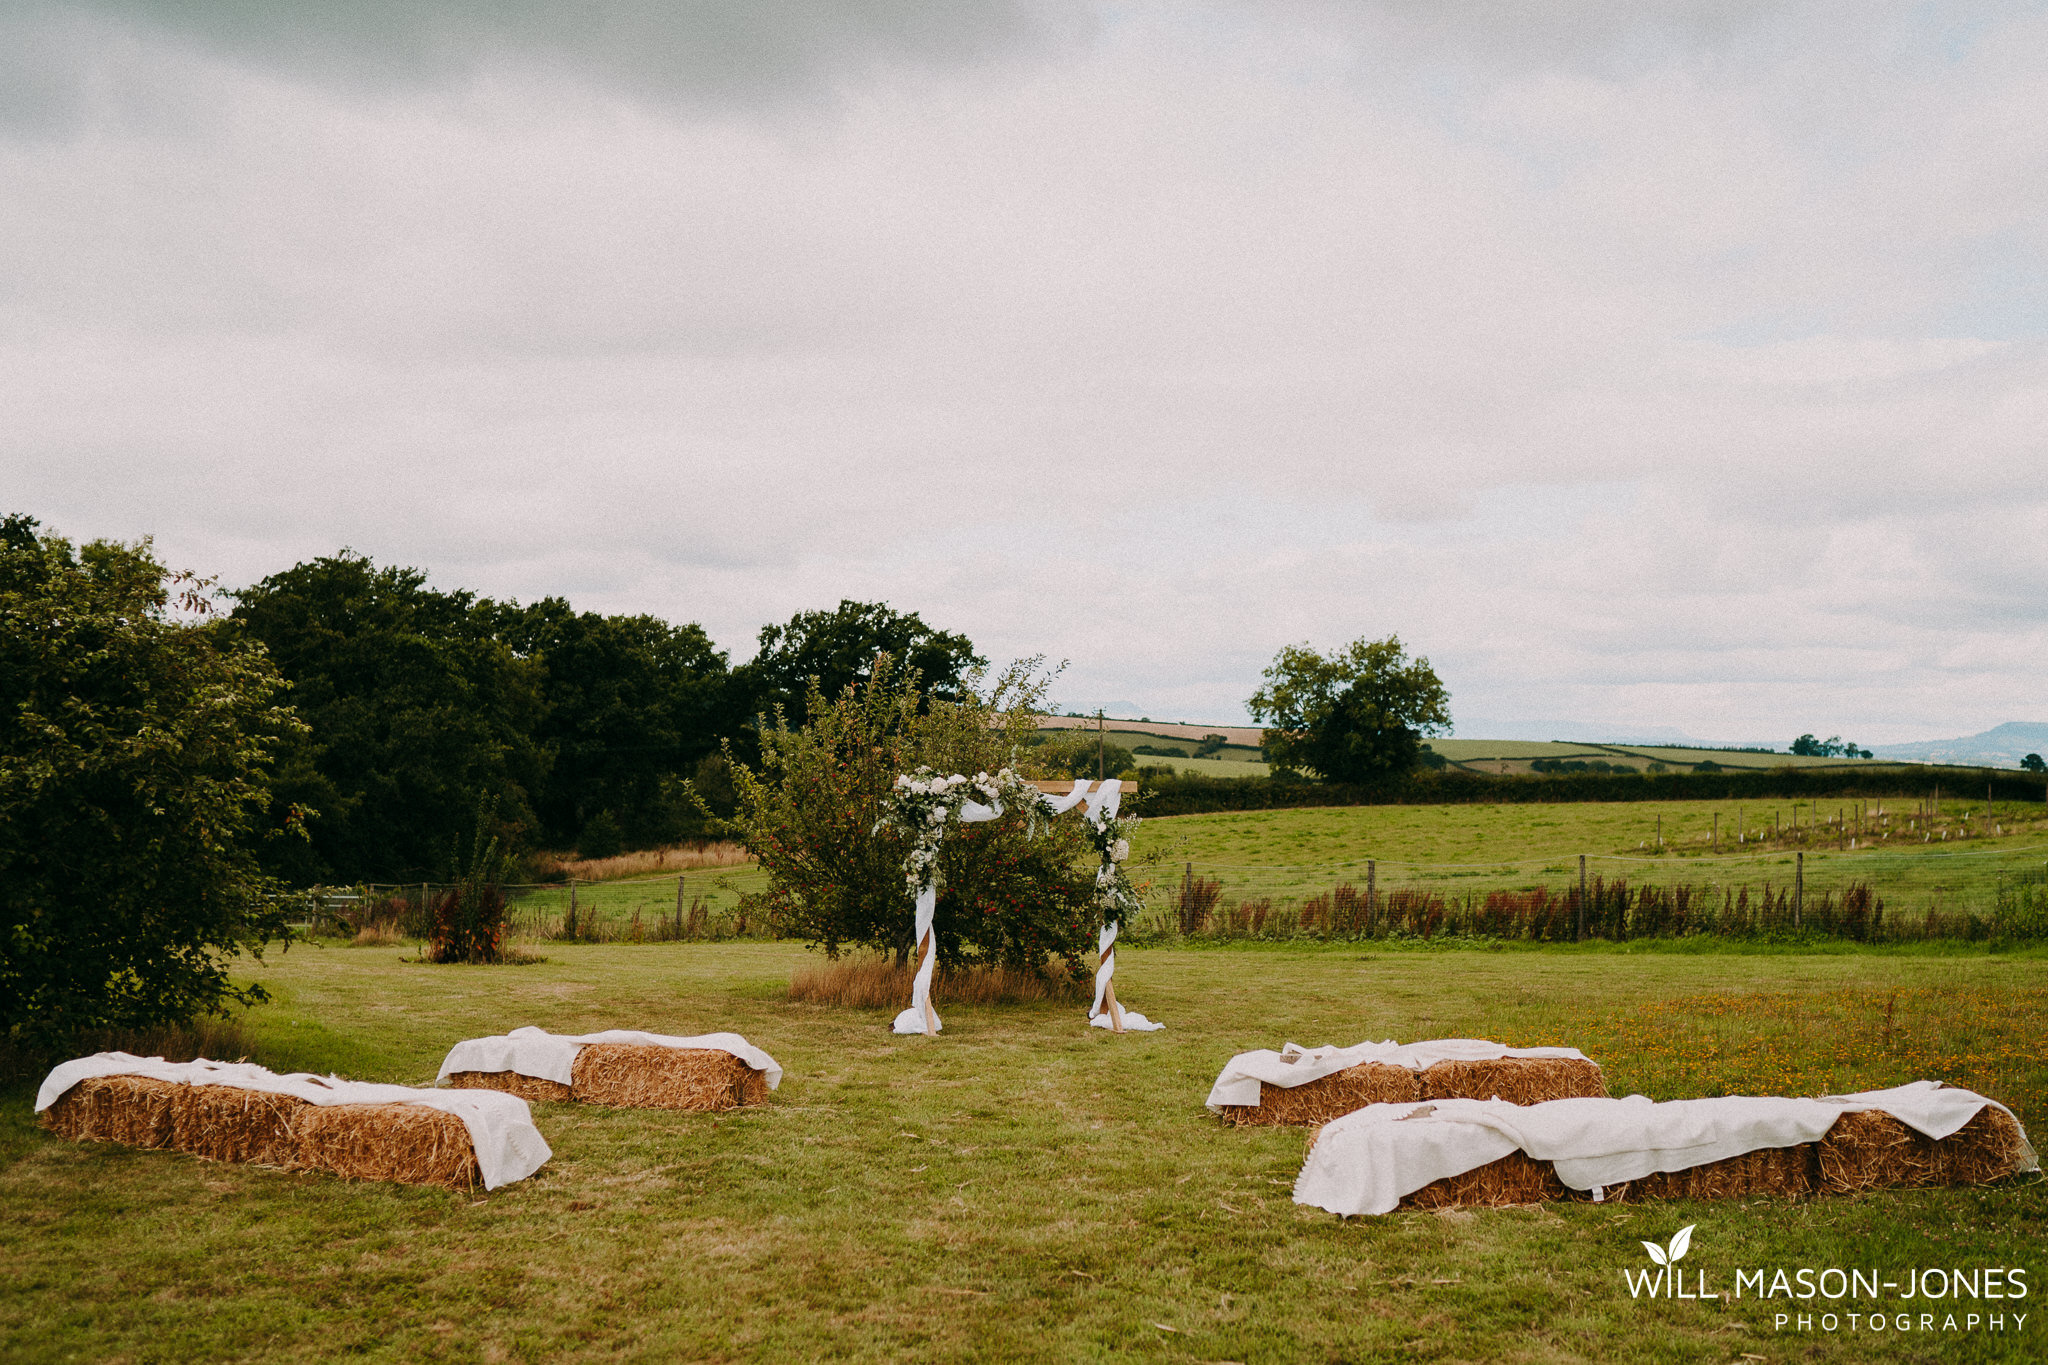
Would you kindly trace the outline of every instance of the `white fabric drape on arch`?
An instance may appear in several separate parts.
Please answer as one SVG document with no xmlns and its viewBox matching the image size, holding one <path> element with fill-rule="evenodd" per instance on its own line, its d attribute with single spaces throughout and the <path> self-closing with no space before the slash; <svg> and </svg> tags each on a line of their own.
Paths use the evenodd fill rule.
<svg viewBox="0 0 2048 1365">
<path fill-rule="evenodd" d="M 920 889 L 915 902 L 914 935 L 918 958 L 911 1005 L 895 1018 L 892 1030 L 898 1034 L 936 1034 L 944 1027 L 930 1001 L 930 989 L 935 970 L 935 944 L 932 931 L 936 900 L 936 884 Z M 1115 815 L 1119 809 L 1122 781 L 1077 779 L 1070 791 L 1058 797 L 1040 793 L 1037 800 L 1054 816 L 1085 804 L 1083 816 L 1095 825 Z M 1105 925 L 1099 939 L 1100 960 L 1095 978 L 1095 997 L 1090 1009 L 1090 1022 L 1097 1026 L 1114 1028 L 1115 1021 L 1102 1005 L 1114 971 L 1115 925 Z M 995 819 L 1004 813 L 1000 803 L 988 805 L 970 801 L 962 803 L 958 817 L 963 824 Z M 1164 1027 L 1133 1011 L 1119 1011 L 1125 1029 L 1155 1030 Z M 1097 876 L 1112 875 L 1106 867 Z"/>
<path fill-rule="evenodd" d="M 919 891 L 915 901 L 914 940 L 918 957 L 911 1005 L 896 1017 L 892 1028 L 895 1033 L 935 1035 L 944 1027 L 930 1001 L 930 993 L 936 958 L 933 928 L 936 899 L 936 873 L 933 880 Z M 989 805 L 968 801 L 961 805 L 958 816 L 962 823 L 983 822 L 997 818 L 1004 812 L 1000 803 Z"/>
</svg>

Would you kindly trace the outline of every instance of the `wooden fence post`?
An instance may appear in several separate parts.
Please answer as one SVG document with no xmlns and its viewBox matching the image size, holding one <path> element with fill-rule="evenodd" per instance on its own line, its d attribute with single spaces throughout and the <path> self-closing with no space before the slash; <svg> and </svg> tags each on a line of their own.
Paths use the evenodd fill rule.
<svg viewBox="0 0 2048 1365">
<path fill-rule="evenodd" d="M 1372 934 L 1376 913 L 1376 860 L 1368 859 L 1368 866 L 1365 927 L 1367 935 Z"/>
<path fill-rule="evenodd" d="M 1795 891 L 1794 900 L 1795 928 L 1800 927 L 1803 916 L 1803 868 L 1804 854 L 1801 850 L 1796 853 L 1795 870 Z"/>
<path fill-rule="evenodd" d="M 1586 855 L 1580 854 L 1578 860 L 1579 866 L 1577 920 L 1577 940 L 1582 941 L 1586 938 L 1587 920 Z"/>
</svg>

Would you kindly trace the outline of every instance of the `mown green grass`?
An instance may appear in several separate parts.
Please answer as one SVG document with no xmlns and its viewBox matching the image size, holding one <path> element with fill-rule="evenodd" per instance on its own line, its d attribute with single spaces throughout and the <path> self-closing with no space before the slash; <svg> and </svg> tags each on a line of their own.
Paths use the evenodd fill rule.
<svg viewBox="0 0 2048 1365">
<path fill-rule="evenodd" d="M 458 969 L 401 962 L 399 949 L 299 947 L 255 970 L 277 997 L 250 1017 L 260 1062 L 394 1081 L 427 1082 L 450 1041 L 520 1025 L 741 1031 L 779 1057 L 789 1075 L 769 1107 L 719 1117 L 540 1105 L 535 1116 L 557 1155 L 535 1178 L 483 1197 L 358 1183 L 52 1139 L 32 1127 L 25 1088 L 0 1101 L 0 1357 L 10 1361 L 707 1359 L 1630 1360 L 2038 1359 L 2043 1321 L 2003 1336 L 1786 1337 L 1760 1304 L 1631 1301 L 1620 1272 L 1648 1264 L 1638 1242 L 1698 1224 L 1688 1264 L 1723 1286 L 1738 1266 L 2024 1265 L 2040 1281 L 2048 1196 L 2041 1186 L 1880 1194 L 1850 1199 L 1410 1214 L 1347 1222 L 1291 1203 L 1302 1132 L 1220 1127 L 1200 1104 L 1219 1064 L 1245 1047 L 1458 1035 L 1579 1043 L 1605 1063 L 1615 1094 L 1769 1082 L 1822 1092 L 1915 1079 L 1951 1054 L 1979 1059 L 1974 1078 L 2040 1125 L 2048 1084 L 2040 1037 L 2042 957 L 1917 952 L 1737 956 L 1585 950 L 1146 950 L 1124 954 L 1119 993 L 1170 1028 L 1121 1038 L 1086 1028 L 1072 1007 L 952 1008 L 940 1040 L 890 1036 L 882 1012 L 830 1011 L 783 998 L 800 949 L 774 944 L 549 946 L 544 965 Z M 1913 991 L 1884 1048 L 1829 1043 L 1866 1026 L 1864 999 Z M 1672 1041 L 1697 1036 L 1724 1049 L 1714 1072 Z M 1802 1033 L 1800 999 L 1828 1021 Z"/>
<path fill-rule="evenodd" d="M 1147 886 L 1153 915 L 1170 917 L 1171 902 L 1186 872 L 1222 881 L 1226 900 L 1268 896 L 1285 905 L 1343 882 L 1363 888 L 1369 859 L 1382 889 L 1411 888 L 1453 895 L 1542 886 L 1558 892 L 1577 881 L 1579 854 L 1588 855 L 1588 876 L 1756 891 L 1766 884 L 1785 892 L 1799 875 L 1810 894 L 1863 882 L 1884 899 L 1890 916 L 1963 911 L 1989 916 L 2001 885 L 2020 875 L 2038 879 L 2048 862 L 2048 824 L 2040 804 L 2001 804 L 1987 823 L 1983 805 L 1946 802 L 1931 832 L 1918 821 L 1910 800 L 1887 800 L 1885 825 L 1870 802 L 1860 826 L 1849 802 L 1799 803 L 1797 832 L 1792 802 L 1728 801 L 1328 807 L 1167 817 L 1141 823 L 1133 840 L 1133 876 Z"/>
<path fill-rule="evenodd" d="M 1793 848 L 1793 801 L 1681 801 L 1396 805 L 1303 808 L 1175 816 L 1143 821 L 1133 841 L 1135 855 L 1228 866 L 1361 864 L 1367 858 L 1403 864 L 1463 864 L 1474 866 L 1546 862 L 1575 871 L 1577 854 L 1684 859 L 1712 856 L 1718 817 L 1719 851 L 1723 856 L 1759 848 L 1788 857 Z M 1866 827 L 1848 831 L 1861 836 L 1856 854 L 2026 848 L 2048 841 L 2048 821 L 2041 803 L 1999 803 L 1995 835 L 1983 830 L 1983 803 L 1945 802 L 1934 844 L 1922 844 L 1919 830 L 1906 828 L 1914 809 L 1910 798 L 1885 801 L 1889 826 L 1877 825 L 1873 801 Z M 1807 844 L 1810 858 L 1837 851 L 1833 819 L 1855 819 L 1856 802 L 1798 802 L 1800 828 L 1826 824 L 1826 832 Z"/>
</svg>

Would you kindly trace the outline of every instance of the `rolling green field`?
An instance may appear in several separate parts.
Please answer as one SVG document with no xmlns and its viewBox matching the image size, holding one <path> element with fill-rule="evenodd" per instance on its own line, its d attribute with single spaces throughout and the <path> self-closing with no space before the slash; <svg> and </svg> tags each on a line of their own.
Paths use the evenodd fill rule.
<svg viewBox="0 0 2048 1365">
<path fill-rule="evenodd" d="M 2048 822 L 2040 803 L 2000 803 L 1987 816 L 1984 802 L 1945 801 L 1929 822 L 1909 798 L 1876 802 L 1728 801 L 1333 807 L 1180 816 L 1141 822 L 1133 841 L 1134 869 L 1159 913 L 1187 873 L 1222 881 L 1226 897 L 1297 897 L 1325 892 L 1341 880 L 1363 885 L 1369 859 L 1382 888 L 1417 887 L 1461 893 L 1544 886 L 1557 890 L 1576 880 L 1579 854 L 1588 855 L 1588 876 L 1709 885 L 1789 885 L 1802 851 L 1804 885 L 1817 892 L 1865 882 L 1896 908 L 1982 911 L 1994 901 L 2001 882 L 2048 871 Z"/>
<path fill-rule="evenodd" d="M 1782 801 L 1681 801 L 1349 806 L 1175 816 L 1142 822 L 1134 841 L 1134 852 L 1233 866 L 1265 864 L 1344 866 L 1370 857 L 1400 863 L 1482 864 L 1568 861 L 1580 854 L 1689 858 L 1710 855 L 1717 819 L 1722 853 L 1732 853 L 1763 840 L 1790 848 L 1795 803 Z M 2036 840 L 2048 834 L 2041 803 L 2002 803 L 1995 820 L 2008 832 L 1980 841 L 1974 822 L 1968 827 L 1973 845 Z M 1865 838 L 1865 843 L 1924 846 L 1903 824 L 1914 812 L 1909 800 L 1885 803 L 1893 831 L 1891 838 Z M 1945 804 L 1941 828 L 1961 838 L 1964 812 L 1982 812 L 1983 801 Z M 1855 815 L 1856 802 L 1832 800 L 1821 803 L 1817 818 L 1828 822 Z M 1801 801 L 1796 815 L 1802 829 L 1815 824 L 1814 802 Z M 1778 839 L 1769 839 L 1775 816 Z"/>
<path fill-rule="evenodd" d="M 26 1086 L 0 1099 L 0 1357 L 10 1361 L 363 1360 L 1607 1360 L 1982 1360 L 2039 1358 L 2044 1321 L 1994 1334 L 1775 1331 L 1772 1303 L 1631 1300 L 1621 1272 L 1647 1265 L 1640 1244 L 1696 1224 L 1689 1265 L 1725 1287 L 1738 1267 L 2019 1265 L 2041 1280 L 2048 1191 L 2040 1184 L 1795 1201 L 1562 1206 L 1343 1220 L 1290 1201 L 1306 1138 L 1300 1130 L 1223 1128 L 1200 1103 L 1220 1063 L 1245 1047 L 1458 1035 L 1578 1045 L 1604 1063 L 1613 1093 L 1832 1092 L 1936 1075 L 2005 1098 L 2031 1126 L 2048 1119 L 2042 956 L 1889 951 L 1730 957 L 1595 949 L 1128 951 L 1119 991 L 1169 1029 L 1119 1038 L 1084 1026 L 1072 1006 L 951 1007 L 941 1039 L 894 1038 L 881 1011 L 832 1011 L 782 998 L 801 950 L 787 945 L 550 946 L 540 966 L 439 968 L 400 961 L 398 949 L 299 946 L 253 971 L 277 996 L 249 1017 L 258 1062 L 423 1084 L 452 1040 L 530 1023 L 565 1032 L 625 1025 L 677 1033 L 733 1028 L 777 1055 L 788 1076 L 769 1106 L 724 1116 L 537 1105 L 554 1158 L 536 1177 L 485 1196 L 367 1184 L 54 1139 L 32 1127 Z"/>
<path fill-rule="evenodd" d="M 1687 771 L 1707 762 L 1732 771 L 1793 767 L 1850 768 L 1893 767 L 1909 775 L 1917 766 L 1884 761 L 1803 756 L 1786 753 L 1654 745 L 1623 745 L 1570 741 L 1531 741 L 1434 738 L 1427 744 L 1454 767 L 1489 774 L 1530 774 L 1533 760 L 1604 762 L 1619 770 L 1646 771 L 1656 764 L 1673 771 Z M 1107 742 L 1135 751 L 1139 746 L 1183 750 L 1184 755 L 1138 755 L 1137 764 L 1169 766 L 1180 772 L 1214 776 L 1264 776 L 1270 772 L 1256 743 L 1231 743 L 1210 758 L 1193 758 L 1196 741 L 1175 731 L 1202 727 L 1164 726 L 1150 730 L 1141 722 L 1111 721 L 1102 734 Z M 1092 728 L 1069 725 L 1043 731 L 1049 735 L 1094 735 Z M 1235 727 L 1218 727 L 1216 732 L 1256 740 L 1256 732 Z"/>
<path fill-rule="evenodd" d="M 1787 885 L 1804 850 L 1804 884 L 1818 893 L 1866 882 L 1894 908 L 1986 911 L 2004 880 L 2048 872 L 2048 819 L 2039 803 L 1999 803 L 1986 820 L 1985 803 L 1945 800 L 1931 822 L 1921 819 L 1913 797 L 1876 802 L 1734 801 L 1327 807 L 1180 816 L 1140 821 L 1134 840 L 1133 874 L 1148 902 L 1152 927 L 1163 924 L 1184 874 L 1221 880 L 1226 898 L 1270 897 L 1283 902 L 1321 893 L 1346 880 L 1362 886 L 1370 859 L 1382 888 L 1417 887 L 1460 893 L 1541 886 L 1557 889 L 1576 879 L 1578 854 L 1589 855 L 1589 876 L 1709 885 Z M 662 940 L 677 913 L 677 878 L 670 876 L 578 884 L 575 905 L 605 939 Z M 701 903 L 703 938 L 759 937 L 764 927 L 735 917 L 741 895 L 767 885 L 758 867 L 746 865 L 689 872 L 682 877 L 684 912 Z M 569 887 L 511 888 L 510 920 L 515 940 L 543 944 L 557 935 L 572 903 Z"/>
<path fill-rule="evenodd" d="M 1543 759 L 1608 763 L 1614 767 L 1642 771 L 1657 763 L 1677 772 L 1710 762 L 1729 770 L 1755 770 L 1782 767 L 1864 768 L 1889 766 L 1909 770 L 1913 766 L 1874 760 L 1806 756 L 1787 753 L 1656 745 L 1623 745 L 1569 741 L 1516 741 L 1473 739 L 1431 739 L 1428 745 L 1455 766 L 1486 773 L 1528 773 L 1534 760 Z"/>
<path fill-rule="evenodd" d="M 1136 754 L 1134 761 L 1137 765 L 1170 767 L 1179 772 L 1228 777 L 1266 776 L 1271 772 L 1256 745 L 1230 744 L 1208 757 L 1198 758 L 1192 756 L 1199 740 L 1137 728 L 1126 722 L 1123 728 L 1108 728 L 1103 733 L 1104 742 L 1135 752 L 1141 746 L 1157 749 L 1180 750 L 1179 754 Z M 1068 739 L 1078 736 L 1086 745 L 1094 742 L 1095 730 L 1068 727 L 1041 731 L 1049 736 Z"/>
</svg>

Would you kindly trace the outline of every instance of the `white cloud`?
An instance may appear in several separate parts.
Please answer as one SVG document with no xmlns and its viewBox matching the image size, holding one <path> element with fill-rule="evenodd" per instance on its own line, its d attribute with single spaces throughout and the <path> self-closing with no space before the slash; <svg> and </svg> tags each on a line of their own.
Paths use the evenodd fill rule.
<svg viewBox="0 0 2048 1365">
<path fill-rule="evenodd" d="M 972 636 L 989 653 L 1071 657 L 1070 700 L 1136 696 L 1156 714 L 1230 720 L 1278 645 L 1397 632 L 1441 666 L 1461 715 L 1586 716 L 1742 737 L 1819 728 L 1875 742 L 2023 717 L 2048 650 L 2043 452 L 2048 380 L 2042 321 L 1985 282 L 2041 270 L 2048 20 L 2023 7 L 1924 50 L 1916 9 L 1699 5 L 1646 28 L 1634 6 L 1590 3 L 1547 10 L 1383 5 L 1132 6 L 1088 20 L 1029 7 L 777 7 L 754 33 L 717 37 L 703 8 L 615 10 L 622 32 L 696 36 L 687 62 L 456 8 L 371 14 L 359 31 L 228 27 L 209 6 L 79 8 L 35 31 L 96 35 L 62 120 L 20 121 L 0 152 L 0 462 L 13 502 L 76 534 L 155 534 L 178 559 L 241 581 L 345 544 L 479 590 L 702 620 L 743 657 L 758 624 L 843 597 L 884 598 Z"/>
</svg>

